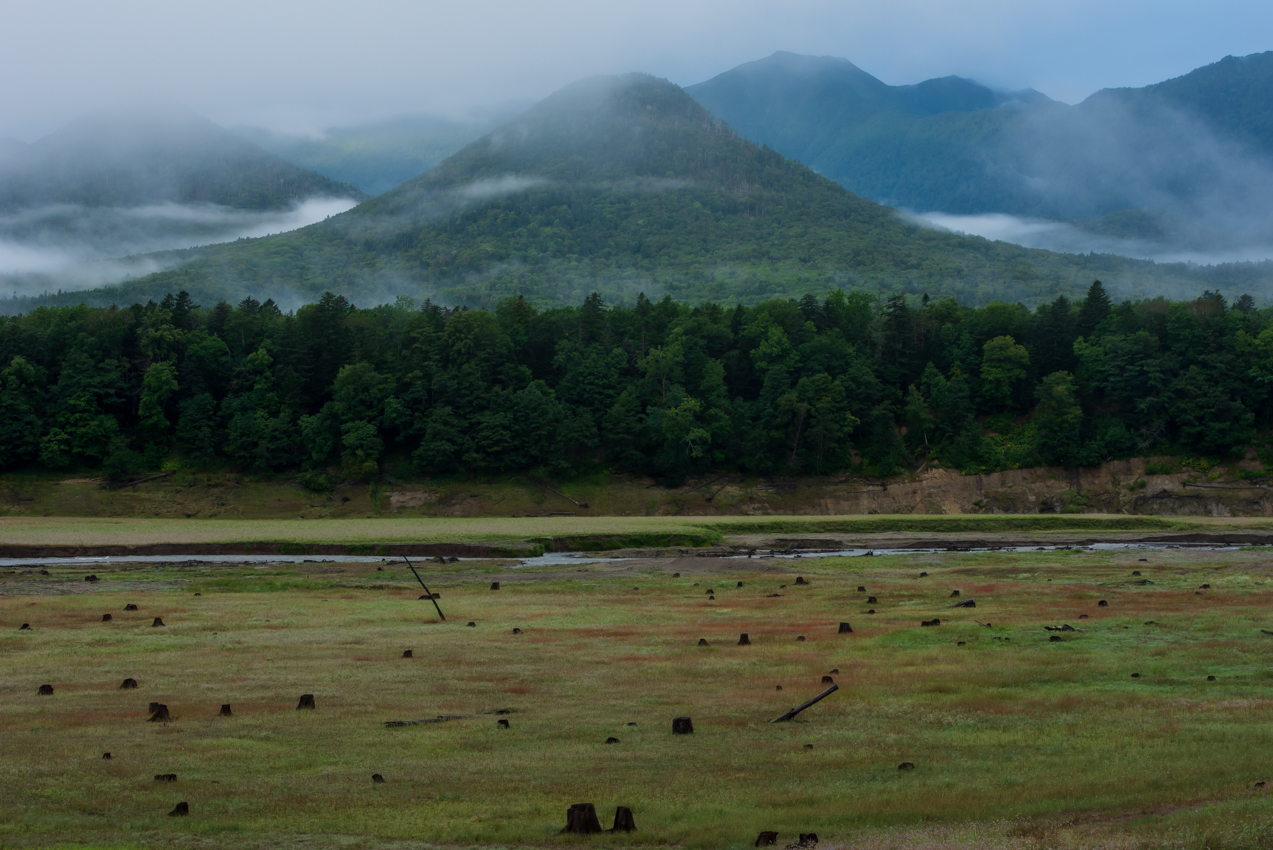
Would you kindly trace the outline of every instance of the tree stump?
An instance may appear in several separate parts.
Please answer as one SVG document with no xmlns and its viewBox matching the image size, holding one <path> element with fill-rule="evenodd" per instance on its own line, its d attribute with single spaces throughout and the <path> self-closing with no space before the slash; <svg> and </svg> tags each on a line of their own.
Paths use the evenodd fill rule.
<svg viewBox="0 0 1273 850">
<path fill-rule="evenodd" d="M 165 625 L 161 617 L 155 617 L 152 624 L 152 627 L 164 627 Z"/>
<path fill-rule="evenodd" d="M 380 784 L 385 782 L 384 777 L 378 773 L 374 773 L 371 778 L 373 784 Z"/>
<path fill-rule="evenodd" d="M 171 718 L 168 707 L 164 704 L 157 703 L 153 703 L 152 715 L 147 722 L 170 722 Z"/>
<path fill-rule="evenodd" d="M 866 590 L 865 586 L 858 586 L 857 588 L 857 592 L 866 592 Z"/>
<path fill-rule="evenodd" d="M 693 727 L 691 717 L 686 716 L 684 717 L 677 717 L 673 719 L 672 728 L 673 734 L 693 734 Z"/>
<path fill-rule="evenodd" d="M 707 646 L 709 645 L 705 638 L 700 638 L 698 642 L 698 646 Z"/>
<path fill-rule="evenodd" d="M 899 764 L 897 769 L 900 771 L 911 771 L 915 769 L 915 764 L 908 762 L 904 762 Z"/>
<path fill-rule="evenodd" d="M 798 576 L 795 582 L 796 585 L 807 585 L 808 583 L 803 576 Z"/>
<path fill-rule="evenodd" d="M 413 650 L 407 649 L 403 651 L 401 658 L 413 658 Z"/>
<path fill-rule="evenodd" d="M 561 833 L 592 834 L 603 832 L 596 814 L 594 805 L 590 803 L 572 804 L 567 813 L 567 824 Z"/>
<path fill-rule="evenodd" d="M 168 774 L 158 774 L 154 775 L 154 780 L 157 782 L 173 782 L 177 781 L 177 775 L 173 772 Z"/>
<path fill-rule="evenodd" d="M 491 591 L 497 591 L 501 589 L 499 581 L 495 581 L 491 583 L 490 588 Z"/>
<path fill-rule="evenodd" d="M 821 678 L 821 684 L 834 684 L 833 676 L 827 675 L 823 675 Z"/>
<path fill-rule="evenodd" d="M 960 591 L 958 590 L 953 590 L 951 593 L 949 598 L 956 598 L 960 597 Z"/>
<path fill-rule="evenodd" d="M 496 722 L 498 727 L 507 729 L 511 727 L 507 719 L 500 719 Z"/>
<path fill-rule="evenodd" d="M 37 691 L 38 695 L 52 695 L 54 692 L 53 686 L 50 684 L 42 684 Z"/>
<path fill-rule="evenodd" d="M 749 635 L 746 633 L 741 633 L 740 637 L 737 645 L 741 646 L 750 645 Z"/>
<path fill-rule="evenodd" d="M 112 621 L 113 617 L 110 613 L 102 614 L 101 622 L 108 622 Z"/>
<path fill-rule="evenodd" d="M 189 806 L 188 802 L 183 801 L 177 803 L 174 809 L 168 813 L 170 817 L 187 816 L 189 815 Z"/>
<path fill-rule="evenodd" d="M 137 611 L 139 607 L 135 604 L 130 603 L 125 605 L 124 610 L 127 611 Z"/>
<path fill-rule="evenodd" d="M 761 831 L 758 835 L 753 846 L 758 847 L 770 846 L 776 844 L 778 833 L 775 831 Z"/>
<path fill-rule="evenodd" d="M 607 744 L 617 744 L 621 742 L 618 738 L 611 736 L 606 739 L 604 743 Z"/>
<path fill-rule="evenodd" d="M 303 694 L 300 698 L 297 708 L 297 710 L 306 709 L 312 710 L 316 708 L 315 700 L 313 694 Z"/>
<path fill-rule="evenodd" d="M 615 813 L 614 824 L 611 831 L 616 832 L 620 831 L 627 832 L 631 832 L 637 830 L 632 812 L 630 808 L 625 806 L 618 806 Z"/>
<path fill-rule="evenodd" d="M 28 630 L 32 630 L 32 629 L 29 623 L 24 623 L 19 627 L 18 631 Z"/>
<path fill-rule="evenodd" d="M 112 756 L 111 752 L 104 752 L 101 758 L 104 760 L 111 760 Z"/>
<path fill-rule="evenodd" d="M 129 677 L 124 679 L 119 687 L 122 689 L 138 689 L 138 682 L 133 678 Z"/>
<path fill-rule="evenodd" d="M 838 633 L 843 634 L 852 633 L 853 631 L 850 624 L 846 622 L 839 623 Z"/>
<path fill-rule="evenodd" d="M 802 642 L 806 641 L 806 637 L 803 635 L 799 635 L 795 638 L 797 642 Z"/>
<path fill-rule="evenodd" d="M 878 599 L 874 596 L 868 596 L 867 600 L 868 604 L 878 604 Z"/>
<path fill-rule="evenodd" d="M 224 717 L 228 717 L 233 716 L 232 713 L 231 704 L 222 704 L 219 712 L 219 716 Z"/>
<path fill-rule="evenodd" d="M 1108 607 L 1108 602 L 1105 600 L 1099 600 L 1098 603 L 1098 607 Z"/>
</svg>

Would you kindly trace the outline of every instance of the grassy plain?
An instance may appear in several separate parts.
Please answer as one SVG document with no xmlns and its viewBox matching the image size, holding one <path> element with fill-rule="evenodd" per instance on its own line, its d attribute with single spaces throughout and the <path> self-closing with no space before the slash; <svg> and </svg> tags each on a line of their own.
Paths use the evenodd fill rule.
<svg viewBox="0 0 1273 850">
<path fill-rule="evenodd" d="M 1134 532 L 1271 528 L 1273 524 L 1268 518 L 1160 518 L 1152 515 L 993 515 L 863 515 L 803 517 L 649 517 L 615 516 L 591 517 L 360 518 L 312 520 L 49 517 L 0 517 L 0 544 L 79 547 L 112 545 L 135 546 L 175 543 L 227 543 L 268 542 L 365 545 L 392 543 L 501 543 L 561 538 L 613 537 L 613 544 L 658 545 L 660 540 L 682 539 L 699 544 L 713 543 L 731 535 L 770 534 L 1011 534 L 1060 532 Z"/>
<path fill-rule="evenodd" d="M 1263 549 L 1231 552 L 960 554 L 792 561 L 684 558 L 517 570 L 498 562 L 430 566 L 427 578 L 449 619 L 443 624 L 396 565 L 327 563 L 247 567 L 111 566 L 87 584 L 81 571 L 5 575 L 0 591 L 0 845 L 132 847 L 749 846 L 761 829 L 778 830 L 783 845 L 812 830 L 826 847 L 1273 847 L 1273 799 L 1254 782 L 1273 779 L 1273 635 L 1273 561 Z M 569 804 L 595 802 L 606 827 L 617 804 L 633 808 L 639 831 L 630 835 L 559 836 Z M 842 689 L 789 724 L 767 722 L 822 689 L 827 673 Z M 436 724 L 386 729 L 384 720 L 479 714 Z M 170 724 L 144 722 L 148 701 L 167 703 L 176 719 Z M 672 736 L 671 718 L 692 715 L 694 735 Z M 953 589 L 977 600 L 976 609 L 949 609 Z M 1051 643 L 1045 624 L 1082 628 Z M 294 709 L 302 693 L 315 694 L 317 711 Z M 189 818 L 166 817 L 177 801 L 190 802 Z M 511 709 L 509 730 L 496 727 L 497 709 Z M 119 690 L 125 676 L 138 679 L 138 690 Z M 158 773 L 177 773 L 177 783 L 154 782 Z M 215 716 L 228 701 L 234 717 Z"/>
</svg>

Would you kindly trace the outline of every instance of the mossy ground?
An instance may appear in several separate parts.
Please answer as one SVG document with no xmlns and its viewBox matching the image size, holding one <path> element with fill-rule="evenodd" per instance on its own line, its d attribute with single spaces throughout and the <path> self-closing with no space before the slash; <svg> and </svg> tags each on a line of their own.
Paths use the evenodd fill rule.
<svg viewBox="0 0 1273 850">
<path fill-rule="evenodd" d="M 1232 552 L 1097 553 L 999 553 L 789 561 L 682 559 L 515 571 L 500 562 L 430 566 L 427 578 L 449 619 L 442 624 L 400 567 L 365 564 L 301 564 L 267 567 L 93 567 L 102 582 L 86 584 L 80 572 L 5 576 L 0 604 L 0 843 L 18 846 L 572 846 L 579 845 L 745 847 L 760 830 L 819 833 L 823 846 L 916 847 L 1273 846 L 1273 802 L 1255 781 L 1273 779 L 1273 670 L 1269 666 L 1273 561 L 1253 550 Z M 571 802 L 592 801 L 606 820 L 618 804 L 634 808 L 639 833 L 582 839 L 557 835 Z M 767 722 L 821 689 L 828 673 L 842 689 L 789 724 Z M 449 713 L 480 716 L 387 730 L 382 722 Z M 148 701 L 168 704 L 174 723 L 145 723 Z M 1082 628 L 1055 644 L 1042 626 L 1064 622 Z M 672 717 L 693 716 L 694 736 L 671 736 Z M 977 600 L 976 609 L 949 609 L 953 589 Z M 303 692 L 316 695 L 316 712 L 294 709 Z M 190 802 L 190 818 L 166 817 L 178 800 Z M 499 729 L 489 712 L 506 708 L 511 729 Z M 177 773 L 176 784 L 154 782 L 156 773 Z M 137 678 L 139 690 L 118 690 L 124 677 Z M 837 635 L 840 621 L 852 621 L 854 634 Z M 215 716 L 227 701 L 235 716 Z"/>
</svg>

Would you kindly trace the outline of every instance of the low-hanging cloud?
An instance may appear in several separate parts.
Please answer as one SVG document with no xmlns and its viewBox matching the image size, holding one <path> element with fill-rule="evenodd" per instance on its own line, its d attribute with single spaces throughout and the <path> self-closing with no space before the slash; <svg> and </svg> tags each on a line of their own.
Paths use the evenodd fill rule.
<svg viewBox="0 0 1273 850">
<path fill-rule="evenodd" d="M 254 211 L 209 204 L 188 205 L 168 203 L 126 208 L 58 204 L 23 210 L 0 217 L 0 295 L 32 295 L 51 290 L 77 290 L 96 287 L 158 271 L 177 263 L 175 258 L 163 256 L 160 252 L 268 235 L 294 230 L 348 210 L 356 203 L 348 198 L 311 197 L 285 210 Z"/>
</svg>

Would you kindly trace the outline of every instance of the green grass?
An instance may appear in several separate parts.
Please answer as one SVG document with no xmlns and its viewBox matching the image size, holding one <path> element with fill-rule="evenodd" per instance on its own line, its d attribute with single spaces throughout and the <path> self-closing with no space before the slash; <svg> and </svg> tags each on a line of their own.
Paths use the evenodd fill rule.
<svg viewBox="0 0 1273 850">
<path fill-rule="evenodd" d="M 86 586 L 81 571 L 4 578 L 0 604 L 0 846 L 344 846 L 355 834 L 366 848 L 411 841 L 470 846 L 749 846 L 760 829 L 818 833 L 824 845 L 903 847 L 1273 846 L 1273 804 L 1251 784 L 1273 772 L 1273 673 L 1267 665 L 1273 578 L 1261 552 L 1219 553 L 1082 553 L 977 554 L 781 562 L 641 562 L 499 574 L 499 564 L 429 566 L 426 578 L 450 619 L 442 624 L 403 570 L 372 565 L 294 564 L 261 569 L 164 566 L 94 568 L 103 582 Z M 582 840 L 558 836 L 568 804 L 593 801 L 605 821 L 619 804 L 633 807 L 640 832 Z M 834 667 L 841 690 L 788 725 L 766 722 L 821 689 L 820 678 Z M 390 730 L 382 721 L 492 711 L 511 707 L 511 730 L 497 729 L 493 715 Z M 166 702 L 177 719 L 170 725 L 145 723 L 148 701 Z M 1042 625 L 1063 622 L 1085 629 L 1053 644 Z M 695 735 L 671 736 L 671 717 L 692 715 Z M 977 609 L 949 609 L 952 589 L 977 600 Z M 301 693 L 315 693 L 318 711 L 295 711 Z M 190 818 L 165 817 L 179 799 L 191 803 Z M 879 599 L 871 616 L 858 584 Z M 156 783 L 152 775 L 177 772 L 176 785 Z M 117 689 L 126 675 L 139 680 L 136 692 Z M 214 716 L 224 701 L 234 705 L 233 719 Z M 836 635 L 839 621 L 853 622 L 853 635 Z M 1154 583 L 1130 585 L 1132 568 Z M 35 695 L 43 682 L 55 685 L 53 697 Z M 934 615 L 945 625 L 919 628 Z M 795 568 L 811 582 L 796 587 Z"/>
</svg>

